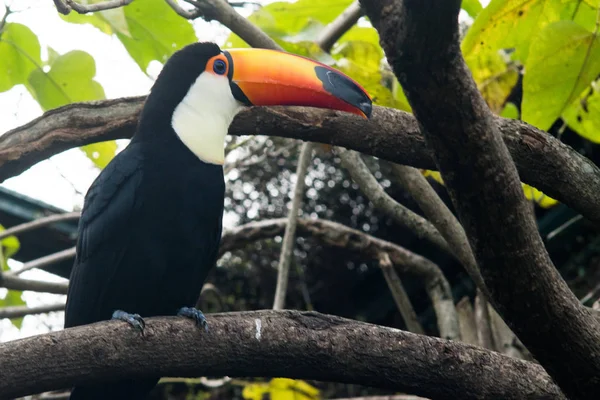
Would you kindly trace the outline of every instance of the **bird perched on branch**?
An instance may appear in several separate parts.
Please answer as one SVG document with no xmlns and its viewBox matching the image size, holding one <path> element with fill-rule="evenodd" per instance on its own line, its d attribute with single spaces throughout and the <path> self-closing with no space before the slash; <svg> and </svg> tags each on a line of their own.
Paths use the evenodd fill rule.
<svg viewBox="0 0 600 400">
<path fill-rule="evenodd" d="M 223 172 L 225 140 L 230 123 L 238 112 L 247 106 L 290 105 L 311 106 L 345 111 L 368 118 L 372 109 L 371 98 L 357 83 L 334 69 L 306 58 L 272 50 L 254 49 L 222 50 L 214 43 L 194 43 L 175 53 L 163 67 L 143 107 L 136 132 L 128 146 L 113 159 L 99 175 L 87 192 L 79 226 L 75 263 L 70 278 L 65 317 L 65 328 L 111 319 L 123 320 L 143 333 L 145 317 L 176 314 L 193 319 L 199 327 L 209 328 L 202 312 L 194 307 L 207 274 L 215 264 L 221 237 L 225 187 Z M 144 376 L 107 383 L 74 387 L 70 399 L 144 399 L 160 378 Z"/>
</svg>

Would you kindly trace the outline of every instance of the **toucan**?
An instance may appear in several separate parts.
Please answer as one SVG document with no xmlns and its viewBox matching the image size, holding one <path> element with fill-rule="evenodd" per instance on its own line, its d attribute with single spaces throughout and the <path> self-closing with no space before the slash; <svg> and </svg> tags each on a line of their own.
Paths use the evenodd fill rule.
<svg viewBox="0 0 600 400">
<path fill-rule="evenodd" d="M 78 228 L 75 259 L 68 290 L 64 324 L 66 328 L 112 319 L 123 320 L 143 333 L 145 316 L 176 315 L 190 318 L 201 328 L 208 329 L 205 315 L 194 307 L 207 275 L 216 262 L 222 231 L 225 189 L 224 176 L 225 140 L 229 127 L 237 113 L 246 107 L 282 105 L 309 106 L 343 111 L 369 119 L 372 111 L 372 99 L 359 84 L 335 69 L 307 58 L 280 51 L 261 49 L 221 49 L 216 43 L 202 42 L 189 45 L 174 53 L 164 65 L 143 106 L 135 133 L 125 149 L 118 153 L 100 173 L 86 194 Z M 145 399 L 161 377 L 141 377 L 87 386 L 74 386 L 70 399 Z"/>
</svg>

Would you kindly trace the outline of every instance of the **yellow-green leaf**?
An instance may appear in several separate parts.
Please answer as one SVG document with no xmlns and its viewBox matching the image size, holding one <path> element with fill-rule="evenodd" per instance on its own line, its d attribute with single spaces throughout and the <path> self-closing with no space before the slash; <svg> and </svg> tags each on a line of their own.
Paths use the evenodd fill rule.
<svg viewBox="0 0 600 400">
<path fill-rule="evenodd" d="M 163 0 L 146 0 L 142 1 L 135 1 L 123 9 L 129 30 L 130 36 L 116 31 L 117 36 L 121 41 L 131 56 L 145 73 L 150 62 L 156 60 L 163 63 L 176 51 L 189 44 L 196 42 L 197 38 L 190 22 L 176 14 L 174 10 Z"/>
<path fill-rule="evenodd" d="M 468 57 L 465 60 L 471 71 L 474 79 L 479 89 L 491 110 L 496 114 L 500 113 L 507 98 L 518 80 L 518 73 L 515 67 L 507 65 L 498 51 L 488 52 L 475 54 Z"/>
<path fill-rule="evenodd" d="M 19 251 L 20 247 L 20 242 L 16 236 L 12 235 L 2 239 L 0 242 L 0 256 L 1 270 L 7 270 L 8 268 L 7 260 Z M 0 224 L 0 232 L 5 231 L 4 226 Z"/>
<path fill-rule="evenodd" d="M 508 101 L 500 114 L 501 117 L 515 119 L 519 119 L 519 111 L 517 107 L 514 103 Z"/>
<path fill-rule="evenodd" d="M 569 105 L 562 116 L 570 128 L 577 132 L 581 136 L 595 143 L 600 143 L 600 88 L 596 87 L 598 85 L 593 85 L 588 89 L 584 90 L 580 98 Z"/>
<path fill-rule="evenodd" d="M 481 12 L 483 8 L 479 0 L 463 0 L 461 6 L 461 8 L 467 12 L 471 17 L 475 18 Z"/>
<path fill-rule="evenodd" d="M 286 378 L 275 378 L 267 383 L 252 383 L 245 386 L 242 393 L 243 398 L 247 400 L 261 400 L 266 397 L 272 400 L 316 400 L 320 398 L 320 390 L 301 380 L 294 380 Z"/>
<path fill-rule="evenodd" d="M 41 66 L 41 48 L 37 37 L 27 26 L 16 23 L 6 23 L 3 29 L 0 33 L 0 92 L 6 91 L 19 84 L 27 84 L 27 80 L 30 73 Z"/>
<path fill-rule="evenodd" d="M 105 94 L 101 85 L 93 79 L 96 73 L 95 62 L 92 56 L 82 50 L 74 50 L 58 57 L 50 66 L 50 70 L 46 73 L 41 69 L 34 70 L 29 77 L 29 83 L 33 91 L 34 96 L 44 110 L 53 109 L 73 102 L 105 99 Z"/>
<path fill-rule="evenodd" d="M 530 201 L 534 202 L 543 208 L 550 208 L 558 204 L 558 201 L 546 195 L 542 192 L 535 188 L 526 184 L 522 183 L 523 190 L 526 198 Z"/>
<path fill-rule="evenodd" d="M 106 166 L 114 157 L 116 153 L 117 147 L 116 141 L 107 141 L 105 142 L 95 143 L 91 144 L 81 147 L 81 149 L 96 166 L 101 169 L 105 168 Z"/>
<path fill-rule="evenodd" d="M 522 116 L 523 120 L 544 130 L 548 129 L 553 123 L 565 110 L 600 73 L 600 45 L 597 34 L 592 33 L 570 21 L 559 21 L 548 26 L 538 35 L 531 48 L 531 52 L 525 67 L 526 71 L 523 82 Z"/>
<path fill-rule="evenodd" d="M 563 0 L 492 0 L 488 6 L 482 10 L 468 31 L 462 43 L 461 47 L 465 57 L 473 54 L 490 52 L 502 49 L 515 48 L 515 58 L 525 62 L 532 37 L 544 27 L 550 23 L 560 20 L 562 11 L 568 4 Z"/>
</svg>

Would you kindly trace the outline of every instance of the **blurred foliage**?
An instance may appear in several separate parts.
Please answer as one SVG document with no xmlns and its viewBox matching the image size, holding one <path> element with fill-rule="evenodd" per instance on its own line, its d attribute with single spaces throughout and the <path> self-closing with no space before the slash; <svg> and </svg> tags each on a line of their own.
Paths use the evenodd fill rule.
<svg viewBox="0 0 600 400">
<path fill-rule="evenodd" d="M 245 386 L 242 393 L 243 398 L 247 400 L 261 400 L 266 397 L 272 400 L 317 400 L 321 398 L 319 390 L 302 380 L 295 380 L 284 378 L 275 378 L 265 383 L 253 383 Z"/>
<path fill-rule="evenodd" d="M 0 274 L 4 271 L 8 271 L 8 260 L 18 252 L 20 248 L 20 241 L 14 236 L 9 236 L 0 240 Z M 22 291 L 7 290 L 6 295 L 3 299 L 0 297 L 0 307 L 17 306 L 26 305 L 22 297 Z M 22 325 L 23 318 L 16 318 L 11 320 L 12 324 L 16 327 L 20 329 Z M 5 230 L 4 226 L 0 224 L 0 232 Z"/>
</svg>

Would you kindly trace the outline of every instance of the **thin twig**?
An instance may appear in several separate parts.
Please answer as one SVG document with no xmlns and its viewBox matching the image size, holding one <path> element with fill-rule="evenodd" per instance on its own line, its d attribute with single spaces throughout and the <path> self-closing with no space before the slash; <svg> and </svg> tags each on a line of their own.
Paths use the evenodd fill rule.
<svg viewBox="0 0 600 400">
<path fill-rule="evenodd" d="M 478 345 L 479 343 L 477 332 L 477 328 L 473 308 L 468 297 L 463 297 L 457 304 L 456 306 L 461 334 L 462 341 L 469 344 Z"/>
<path fill-rule="evenodd" d="M 67 294 L 68 286 L 68 282 L 54 282 L 40 281 L 11 276 L 5 274 L 0 277 L 0 286 L 10 290 L 16 290 L 23 291 L 27 290 L 37 292 L 42 292 L 56 294 Z"/>
<path fill-rule="evenodd" d="M 273 308 L 275 310 L 280 310 L 284 308 L 288 282 L 289 270 L 294 246 L 298 212 L 304 195 L 305 179 L 309 163 L 312 159 L 313 144 L 310 142 L 305 142 L 302 146 L 298 160 L 296 175 L 296 182 L 294 191 L 294 195 L 288 216 L 288 221 L 285 231 L 279 261 L 277 283 Z"/>
<path fill-rule="evenodd" d="M 477 290 L 477 294 L 475 300 L 475 314 L 479 346 L 492 350 L 496 349 L 492 332 L 487 299 L 482 295 L 481 291 Z"/>
<path fill-rule="evenodd" d="M 179 5 L 177 4 L 176 0 L 165 0 L 170 7 L 180 16 L 187 19 L 195 19 L 201 16 L 202 12 L 197 8 L 193 10 L 188 10 L 184 9 Z"/>
<path fill-rule="evenodd" d="M 71 9 L 70 7 L 65 4 L 63 0 L 53 0 L 58 12 L 59 12 L 62 14 L 67 15 L 70 13 Z"/>
<path fill-rule="evenodd" d="M 112 9 L 119 8 L 130 4 L 134 0 L 111 0 L 100 3 L 95 3 L 84 5 L 78 3 L 73 0 L 65 0 L 67 6 L 74 10 L 78 13 L 81 14 Z"/>
<path fill-rule="evenodd" d="M 324 28 L 317 40 L 317 43 L 323 51 L 329 53 L 336 41 L 356 23 L 363 13 L 358 0 L 356 0 L 348 6 L 337 18 Z"/>
<path fill-rule="evenodd" d="M 69 213 L 59 214 L 55 214 L 45 217 L 40 218 L 29 222 L 14 226 L 4 231 L 0 232 L 0 240 L 5 238 L 9 236 L 17 235 L 31 230 L 39 228 L 50 224 L 79 218 L 81 214 L 80 212 L 71 212 Z"/>
<path fill-rule="evenodd" d="M 433 243 L 446 252 L 452 255 L 448 244 L 437 230 L 430 222 L 425 219 L 394 200 L 391 196 L 387 194 L 371 173 L 361 157 L 359 153 L 336 146 L 335 151 L 340 157 L 343 165 L 348 171 L 361 190 L 376 207 L 384 211 L 397 222 L 409 229 L 420 238 L 426 239 Z"/>
<path fill-rule="evenodd" d="M 52 304 L 38 306 L 34 307 L 22 306 L 12 306 L 0 308 L 0 319 L 5 318 L 19 318 L 23 317 L 27 315 L 39 314 L 64 310 L 66 304 L 62 303 Z"/>
<path fill-rule="evenodd" d="M 403 318 L 408 330 L 414 333 L 420 334 L 424 334 L 425 332 L 417 317 L 416 313 L 398 275 L 395 270 L 390 258 L 388 254 L 384 252 L 379 256 L 379 264 L 398 309 Z"/>
<path fill-rule="evenodd" d="M 5 275 L 10 275 L 15 276 L 19 275 L 24 272 L 35 268 L 42 269 L 56 263 L 74 258 L 76 254 L 76 247 L 71 248 L 67 249 L 38 258 L 23 264 L 22 268 L 18 270 L 14 270 L 6 272 L 5 271 Z"/>
</svg>

